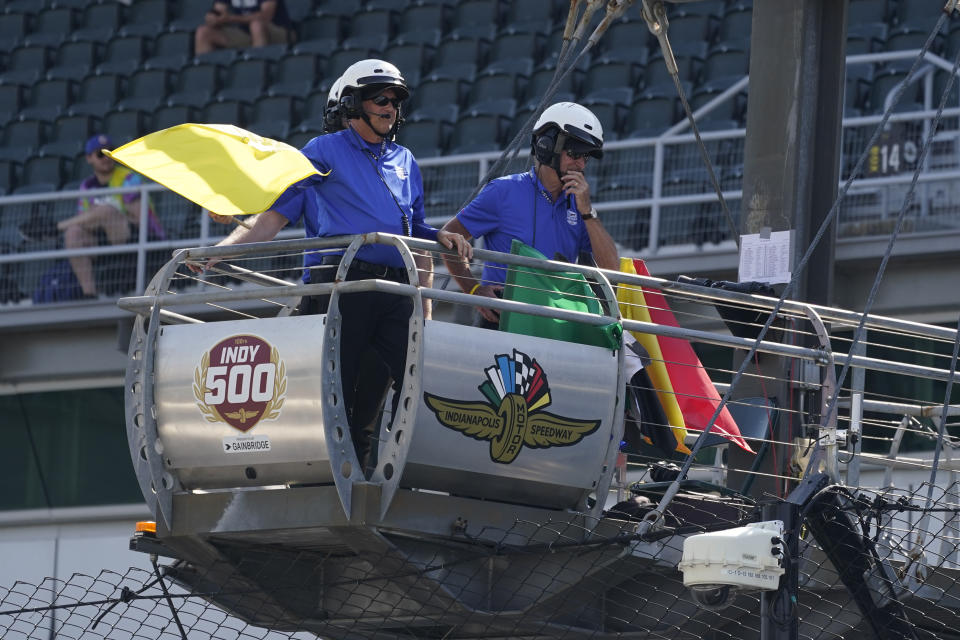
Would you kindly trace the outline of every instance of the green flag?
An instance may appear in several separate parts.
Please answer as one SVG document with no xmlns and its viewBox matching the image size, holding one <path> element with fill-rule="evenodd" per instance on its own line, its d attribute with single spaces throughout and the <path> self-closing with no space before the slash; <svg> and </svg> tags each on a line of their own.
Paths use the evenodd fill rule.
<svg viewBox="0 0 960 640">
<path fill-rule="evenodd" d="M 535 304 L 541 306 L 603 315 L 602 306 L 585 278 L 579 273 L 550 271 L 522 266 L 511 266 L 508 271 L 504 292 L 504 299 Z M 601 326 L 507 311 L 501 313 L 500 330 L 602 347 L 613 350 L 621 348 L 622 327 L 618 322 Z M 514 238 L 510 252 L 516 255 L 546 259 L 540 252 Z"/>
</svg>

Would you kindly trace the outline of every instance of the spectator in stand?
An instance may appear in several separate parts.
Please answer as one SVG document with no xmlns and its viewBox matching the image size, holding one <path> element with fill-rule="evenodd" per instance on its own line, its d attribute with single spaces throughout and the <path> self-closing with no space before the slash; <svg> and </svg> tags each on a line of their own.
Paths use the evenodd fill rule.
<svg viewBox="0 0 960 640">
<path fill-rule="evenodd" d="M 64 233 L 64 245 L 67 250 L 100 245 L 100 232 L 104 235 L 107 242 L 112 245 L 137 242 L 139 238 L 140 210 L 140 193 L 130 193 L 83 197 L 78 201 L 77 214 L 58 223 L 57 228 Z M 102 151 L 113 146 L 109 137 L 102 133 L 89 139 L 85 146 L 86 159 L 95 173 L 81 183 L 80 190 L 88 190 L 137 186 L 142 184 L 142 177 L 125 167 L 119 166 Z M 73 256 L 68 259 L 80 285 L 84 299 L 96 297 L 97 293 L 91 256 Z M 165 238 L 165 233 L 151 206 L 148 210 L 148 240 L 160 240 Z"/>
<path fill-rule="evenodd" d="M 283 0 L 216 0 L 206 15 L 204 24 L 199 26 L 195 33 L 195 54 L 200 55 L 218 48 L 231 48 L 260 47 L 272 44 L 285 44 L 291 41 L 293 30 Z"/>
</svg>

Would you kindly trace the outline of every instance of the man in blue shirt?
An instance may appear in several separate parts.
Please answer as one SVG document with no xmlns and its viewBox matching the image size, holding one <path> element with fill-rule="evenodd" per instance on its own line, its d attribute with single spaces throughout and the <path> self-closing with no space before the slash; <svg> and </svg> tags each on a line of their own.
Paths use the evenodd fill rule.
<svg viewBox="0 0 960 640">
<path fill-rule="evenodd" d="M 598 267 L 616 270 L 619 265 L 615 244 L 601 223 L 591 203 L 589 185 L 583 173 L 588 157 L 602 158 L 603 128 L 593 113 L 579 104 L 562 102 L 547 108 L 535 124 L 532 138 L 534 165 L 529 171 L 493 180 L 456 216 L 442 228 L 467 237 L 483 237 L 485 249 L 508 253 L 515 237 L 552 259 L 577 262 L 581 253 L 591 253 Z M 485 263 L 480 282 L 473 276 L 465 259 L 444 255 L 447 268 L 464 292 L 495 298 L 501 292 L 506 278 L 506 265 L 491 262 Z M 478 326 L 497 328 L 500 315 L 495 310 L 479 307 Z"/>
<path fill-rule="evenodd" d="M 257 215 L 250 228 L 238 227 L 219 245 L 270 241 L 286 224 L 303 219 L 307 238 L 382 232 L 434 240 L 468 258 L 473 250 L 462 234 L 436 229 L 424 222 L 422 177 L 411 152 L 393 141 L 402 102 L 410 93 L 398 69 L 390 63 L 373 59 L 356 62 L 343 73 L 339 114 L 347 120 L 348 128 L 312 139 L 301 151 L 324 176 L 317 185 L 292 187 L 279 197 L 272 210 Z M 354 424 L 354 400 L 358 387 L 366 381 L 358 379 L 358 357 L 368 345 L 373 347 L 387 365 L 394 380 L 396 410 L 406 362 L 408 322 L 412 309 L 411 297 L 375 292 L 363 292 L 341 296 L 339 306 L 343 319 L 341 333 L 341 376 L 345 407 L 351 426 L 355 449 L 362 465 L 371 449 L 369 425 Z M 347 274 L 347 280 L 376 278 L 407 282 L 401 254 L 393 247 L 374 244 L 361 247 Z M 342 254 L 310 252 L 305 255 L 304 282 L 332 282 Z M 300 313 L 325 313 L 329 296 L 313 296 L 303 300 Z"/>
</svg>

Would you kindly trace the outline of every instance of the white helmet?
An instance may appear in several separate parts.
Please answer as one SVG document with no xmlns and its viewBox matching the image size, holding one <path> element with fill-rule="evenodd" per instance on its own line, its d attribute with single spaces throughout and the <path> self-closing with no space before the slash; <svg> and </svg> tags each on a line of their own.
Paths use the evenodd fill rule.
<svg viewBox="0 0 960 640">
<path fill-rule="evenodd" d="M 330 89 L 324 112 L 324 132 L 329 133 L 335 132 L 343 129 L 341 114 L 339 105 L 343 83 L 343 76 L 340 76 L 333 84 Z"/>
<path fill-rule="evenodd" d="M 576 103 L 568 102 L 561 102 L 550 106 L 542 114 L 534 126 L 533 133 L 534 152 L 538 160 L 551 166 L 557 161 L 560 151 L 566 148 L 586 153 L 596 158 L 602 158 L 603 132 L 601 123 L 589 109 Z M 550 132 L 554 127 L 558 131 L 553 136 Z M 540 140 L 546 137 L 550 140 Z"/>
<path fill-rule="evenodd" d="M 329 91 L 326 106 L 328 108 L 338 105 L 343 85 L 343 75 L 334 82 Z"/>
<path fill-rule="evenodd" d="M 389 62 L 377 59 L 366 59 L 357 62 L 348 67 L 341 77 L 342 82 L 341 91 L 341 99 L 345 95 L 368 90 L 373 91 L 392 87 L 403 101 L 409 97 L 409 90 L 405 81 L 397 67 Z"/>
</svg>

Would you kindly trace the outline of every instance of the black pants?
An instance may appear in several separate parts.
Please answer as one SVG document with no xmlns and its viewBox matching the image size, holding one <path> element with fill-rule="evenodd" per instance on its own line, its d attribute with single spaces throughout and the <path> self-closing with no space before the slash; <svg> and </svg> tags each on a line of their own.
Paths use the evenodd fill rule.
<svg viewBox="0 0 960 640">
<path fill-rule="evenodd" d="M 362 466 L 376 466 L 379 418 L 391 377 L 393 381 L 394 394 L 392 412 L 396 415 L 406 362 L 408 326 L 413 304 L 410 297 L 378 292 L 361 292 L 340 295 L 339 306 L 341 315 L 340 370 L 344 404 L 357 457 Z M 298 314 L 303 315 L 327 313 L 330 296 L 309 296 L 302 299 Z M 311 282 L 332 282 L 336 269 L 324 269 L 311 275 Z M 347 275 L 347 281 L 376 278 L 374 274 L 350 268 Z"/>
</svg>

